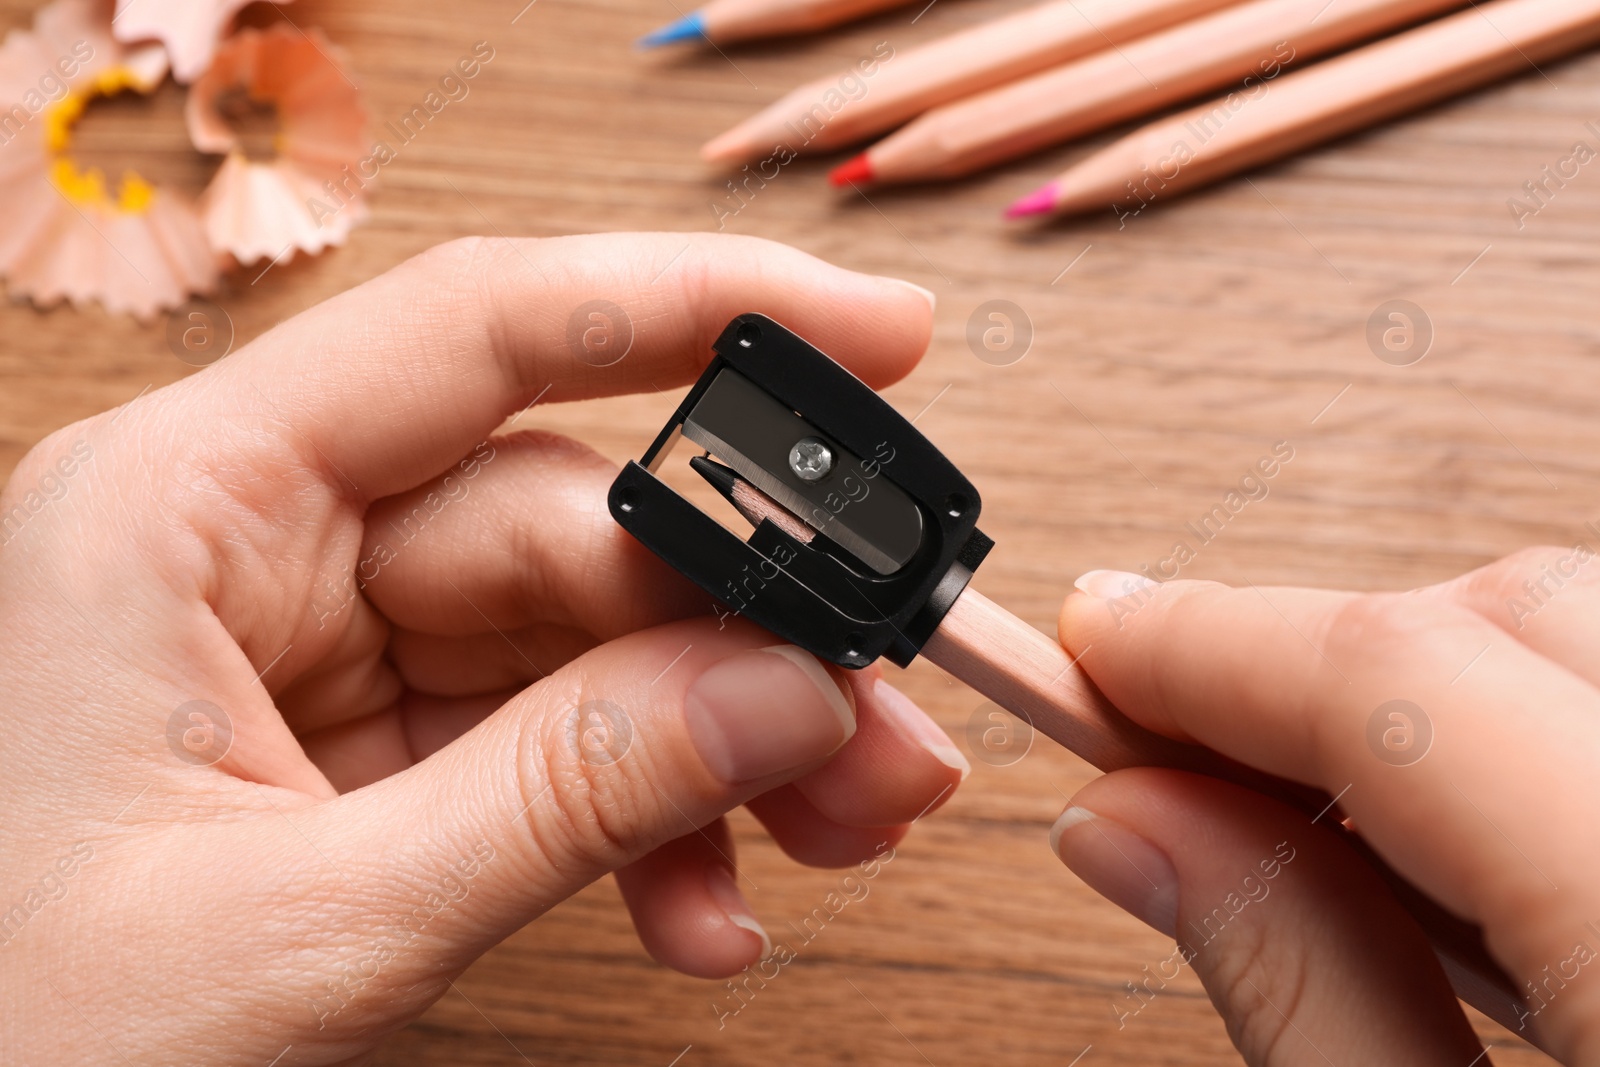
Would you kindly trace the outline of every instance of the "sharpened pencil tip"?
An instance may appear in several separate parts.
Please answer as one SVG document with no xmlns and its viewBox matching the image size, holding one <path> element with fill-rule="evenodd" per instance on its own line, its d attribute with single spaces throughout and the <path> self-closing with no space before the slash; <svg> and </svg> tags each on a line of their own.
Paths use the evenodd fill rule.
<svg viewBox="0 0 1600 1067">
<path fill-rule="evenodd" d="M 837 187 L 873 181 L 874 170 L 868 155 L 864 153 L 849 160 L 832 170 L 828 176 L 830 184 Z"/>
<path fill-rule="evenodd" d="M 697 41 L 706 39 L 706 29 L 703 15 L 699 12 L 694 12 L 641 37 L 637 43 L 639 47 L 649 49 L 686 41 Z"/>
<path fill-rule="evenodd" d="M 695 456 L 690 458 L 690 466 L 727 499 L 731 500 L 733 491 L 739 480 L 737 472 L 732 468 L 711 459 L 707 456 Z"/>
<path fill-rule="evenodd" d="M 1059 189 L 1057 183 L 1052 182 L 1015 201 L 1005 209 L 1004 218 L 1009 219 L 1018 219 L 1054 212 Z"/>
</svg>

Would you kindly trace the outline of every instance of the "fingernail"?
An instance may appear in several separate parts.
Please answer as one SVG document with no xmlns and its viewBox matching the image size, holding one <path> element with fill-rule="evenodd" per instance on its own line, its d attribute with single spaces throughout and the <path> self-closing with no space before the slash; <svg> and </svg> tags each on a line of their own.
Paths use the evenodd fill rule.
<svg viewBox="0 0 1600 1067">
<path fill-rule="evenodd" d="M 685 696 L 685 715 L 691 739 L 712 773 L 732 785 L 794 769 L 832 754 L 854 734 L 856 723 L 853 702 L 816 657 L 790 644 L 737 653 L 713 665 L 691 684 Z"/>
<path fill-rule="evenodd" d="M 1155 588 L 1157 584 L 1144 576 L 1124 571 L 1098 569 L 1084 573 L 1074 583 L 1075 588 L 1088 595 L 1104 599 L 1115 599 Z"/>
<path fill-rule="evenodd" d="M 753 913 L 729 870 L 718 864 L 708 865 L 706 880 L 709 893 L 722 909 L 731 923 L 759 936 L 762 946 L 761 960 L 769 957 L 773 950 L 771 939 Z"/>
<path fill-rule="evenodd" d="M 1175 937 L 1178 884 L 1176 871 L 1167 855 L 1151 843 L 1121 825 L 1080 806 L 1067 807 L 1049 833 L 1052 849 L 1064 863 L 1092 888 L 1123 909 L 1169 937 Z"/>
<path fill-rule="evenodd" d="M 873 695 L 896 727 L 915 744 L 928 752 L 945 765 L 959 772 L 963 782 L 971 772 L 970 764 L 944 731 L 910 698 L 880 677 L 873 686 Z"/>
<path fill-rule="evenodd" d="M 896 278 L 890 278 L 889 280 L 896 282 L 918 293 L 926 299 L 932 311 L 937 309 L 937 296 L 933 291 L 904 279 Z"/>
</svg>

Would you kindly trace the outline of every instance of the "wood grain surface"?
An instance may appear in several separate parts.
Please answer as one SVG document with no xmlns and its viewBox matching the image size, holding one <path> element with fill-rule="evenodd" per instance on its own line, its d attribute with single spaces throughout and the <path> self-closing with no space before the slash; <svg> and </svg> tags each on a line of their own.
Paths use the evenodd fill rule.
<svg viewBox="0 0 1600 1067">
<path fill-rule="evenodd" d="M 1085 568 L 1153 565 L 1279 441 L 1294 457 L 1181 571 L 1228 581 L 1394 589 L 1442 579 L 1533 542 L 1573 543 L 1600 512 L 1600 423 L 1592 415 L 1600 384 L 1600 161 L 1580 169 L 1519 227 L 1506 203 L 1581 140 L 1600 145 L 1600 57 L 1584 56 L 1118 223 L 1108 215 L 1032 232 L 997 225 L 999 209 L 1093 147 L 1068 146 L 959 185 L 859 195 L 825 188 L 827 159 L 793 162 L 724 225 L 788 242 L 849 267 L 909 277 L 939 294 L 935 342 L 921 369 L 888 392 L 985 492 L 984 528 L 999 543 L 976 582 L 987 595 L 1047 632 L 1070 580 Z M 613 885 L 596 885 L 489 954 L 423 1019 L 387 1043 L 380 1064 L 1066 1064 L 1214 1065 L 1239 1062 L 1199 986 L 1188 974 L 1119 1031 L 1111 1005 L 1170 945 L 1084 887 L 1047 852 L 1046 827 L 1092 772 L 1083 762 L 1041 741 L 1022 755 L 988 752 L 958 796 L 916 830 L 881 874 L 736 1015 L 717 1022 L 726 988 L 664 972 L 637 947 Z M 631 39 L 678 14 L 662 0 L 303 1 L 249 15 L 321 26 L 346 49 L 379 123 L 408 110 L 479 39 L 496 49 L 485 72 L 383 170 L 369 220 L 342 251 L 234 276 L 219 299 L 243 340 L 437 242 L 466 233 L 538 236 L 609 229 L 713 230 L 721 178 L 697 161 L 697 145 L 795 84 L 868 54 L 881 40 L 900 48 L 1017 5 L 999 0 L 942 0 L 802 42 L 737 50 L 637 55 Z M 194 372 L 170 352 L 162 325 L 12 305 L 0 310 L 0 464 L 6 470 L 48 431 Z M 191 155 L 181 127 L 182 92 L 169 87 L 152 100 L 98 104 L 83 121 L 81 151 L 197 192 L 211 165 Z M 741 815 L 734 822 L 753 904 L 775 932 L 811 912 L 840 875 L 794 867 Z M 536 410 L 537 422 L 579 436 L 618 461 L 639 454 L 676 400 L 656 395 Z M 1431 350 L 1409 367 L 1379 361 L 1367 343 L 1368 317 L 1393 298 L 1414 301 L 1433 323 Z M 966 340 L 969 316 L 995 299 L 1014 302 L 1032 325 L 1026 357 L 1003 367 L 978 359 Z M 965 747 L 969 724 L 989 725 L 981 697 L 920 662 L 901 681 Z M 1485 1022 L 1500 1065 L 1550 1062 Z M 31 5 L 6 0 L 5 25 L 24 24 Z"/>
</svg>

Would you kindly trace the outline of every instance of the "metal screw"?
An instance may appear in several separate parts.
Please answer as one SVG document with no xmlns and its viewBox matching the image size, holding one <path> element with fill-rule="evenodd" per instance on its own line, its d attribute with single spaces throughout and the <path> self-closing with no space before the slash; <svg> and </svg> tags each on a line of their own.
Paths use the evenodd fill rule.
<svg viewBox="0 0 1600 1067">
<path fill-rule="evenodd" d="M 808 437 L 796 442 L 789 452 L 788 462 L 793 473 L 803 481 L 814 482 L 824 478 L 831 470 L 834 462 L 831 450 L 823 441 L 813 437 Z"/>
</svg>

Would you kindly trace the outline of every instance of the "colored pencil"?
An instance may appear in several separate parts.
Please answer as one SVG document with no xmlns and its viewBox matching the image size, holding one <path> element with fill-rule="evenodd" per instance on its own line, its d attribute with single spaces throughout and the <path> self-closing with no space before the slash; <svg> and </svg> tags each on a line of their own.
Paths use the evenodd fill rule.
<svg viewBox="0 0 1600 1067">
<path fill-rule="evenodd" d="M 835 171 L 835 183 L 870 181 L 883 184 L 957 177 L 1142 116 L 1233 84 L 1249 95 L 1273 91 L 1269 84 L 1292 61 L 1304 61 L 1461 6 L 1463 0 L 1252 0 L 991 91 L 930 111 Z"/>
<path fill-rule="evenodd" d="M 704 6 L 644 36 L 639 42 L 640 47 L 652 48 L 679 42 L 704 41 L 719 44 L 753 39 L 810 33 L 910 3 L 912 0 L 712 0 Z"/>
<path fill-rule="evenodd" d="M 1275 779 L 1197 746 L 1172 741 L 1134 724 L 1110 704 L 1061 645 L 969 587 L 958 598 L 923 649 L 923 657 L 1029 723 L 1031 727 L 1105 771 L 1134 766 L 1168 766 L 1217 777 L 1266 794 L 1303 811 L 1314 821 L 1337 801 L 1304 786 Z M 1395 872 L 1356 832 L 1344 830 L 1335 817 L 1329 827 L 1375 868 L 1427 935 L 1458 996 L 1536 1045 L 1541 1036 L 1521 1028 L 1526 1021 L 1523 993 L 1486 951 L 1481 931 L 1454 916 Z"/>
<path fill-rule="evenodd" d="M 1096 208 L 1111 208 L 1125 219 L 1149 204 L 1515 74 L 1536 70 L 1538 63 L 1568 55 L 1600 40 L 1600 0 L 1490 0 L 1465 11 L 1283 77 L 1252 99 L 1240 92 L 1153 123 L 1089 156 L 1050 183 L 1012 205 L 1007 216 L 1080 213 Z"/>
<path fill-rule="evenodd" d="M 1205 748 L 1159 735 L 1131 721 L 1105 699 L 1079 664 L 1061 645 L 968 586 L 956 599 L 921 651 L 925 658 L 1026 722 L 1030 728 L 1072 751 L 1102 771 L 1149 766 L 1170 767 L 1225 780 L 1279 800 L 1316 821 L 1335 807 L 1338 799 L 1318 789 L 1265 774 Z M 1526 1018 L 1522 993 L 1487 952 L 1480 930 L 1455 917 L 1396 873 L 1355 831 L 1344 829 L 1337 815 L 1324 824 L 1375 869 L 1430 938 L 1438 958 L 1458 995 L 1507 1027 L 1519 1031 Z M 817 533 L 780 504 L 727 468 L 706 464 L 695 463 L 753 526 L 769 520 L 805 544 Z M 1538 1033 L 1525 1033 L 1529 1041 L 1538 1042 Z"/>
<path fill-rule="evenodd" d="M 882 133 L 931 108 L 1013 81 L 1082 56 L 1211 12 L 1237 0 L 1051 0 L 900 52 L 864 67 L 860 64 L 804 85 L 706 144 L 701 154 L 712 162 L 757 159 L 782 143 L 797 152 L 830 151 Z"/>
</svg>

